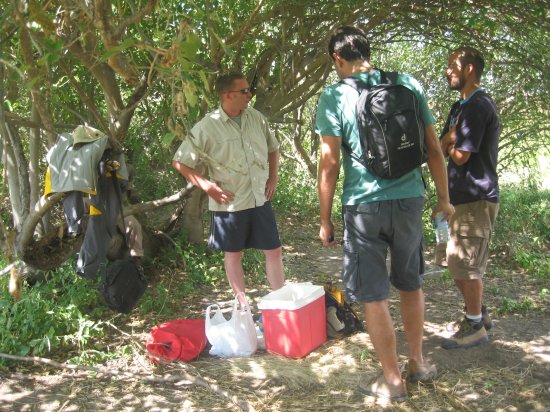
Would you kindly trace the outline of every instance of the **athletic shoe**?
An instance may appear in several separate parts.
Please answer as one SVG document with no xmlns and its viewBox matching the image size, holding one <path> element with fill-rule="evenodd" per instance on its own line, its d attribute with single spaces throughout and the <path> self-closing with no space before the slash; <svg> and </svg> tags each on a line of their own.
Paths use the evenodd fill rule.
<svg viewBox="0 0 550 412">
<path fill-rule="evenodd" d="M 363 394 L 395 402 L 402 402 L 408 399 L 408 397 L 405 384 L 394 386 L 387 383 L 383 375 L 382 375 L 367 384 L 360 382 L 357 389 Z"/>
<path fill-rule="evenodd" d="M 425 383 L 431 381 L 437 377 L 437 368 L 426 361 L 422 364 L 418 364 L 415 360 L 409 359 L 407 366 L 407 379 L 413 382 L 421 382 Z"/>
<path fill-rule="evenodd" d="M 483 325 L 487 331 L 491 330 L 493 326 L 493 323 L 491 318 L 485 305 L 482 305 L 482 311 L 481 309 L 482 317 L 482 321 Z"/>
<path fill-rule="evenodd" d="M 487 331 L 491 330 L 493 327 L 493 322 L 489 314 L 486 306 L 482 304 L 482 312 L 481 310 L 482 317 L 482 321 L 483 325 Z M 462 318 L 460 319 L 450 323 L 446 325 L 446 330 L 452 332 L 457 332 L 460 328 L 460 326 L 462 322 Z M 466 310 L 466 308 L 463 309 Z"/>
<path fill-rule="evenodd" d="M 460 328 L 452 337 L 443 339 L 441 345 L 442 349 L 454 349 L 461 348 L 468 349 L 482 344 L 488 342 L 488 336 L 482 321 L 478 322 L 474 322 L 466 318 L 464 318 L 460 324 Z"/>
</svg>

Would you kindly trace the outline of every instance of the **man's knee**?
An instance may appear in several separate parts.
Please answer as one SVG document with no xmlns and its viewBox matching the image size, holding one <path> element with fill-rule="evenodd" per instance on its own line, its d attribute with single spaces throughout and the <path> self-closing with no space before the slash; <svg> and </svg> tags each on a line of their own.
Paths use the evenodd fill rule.
<svg viewBox="0 0 550 412">
<path fill-rule="evenodd" d="M 266 258 L 278 258 L 282 257 L 282 247 L 278 247 L 278 248 L 267 250 L 263 250 L 264 254 L 265 254 Z"/>
<path fill-rule="evenodd" d="M 388 299 L 381 299 L 379 300 L 367 301 L 363 302 L 365 312 L 375 310 L 384 310 L 389 307 L 389 303 Z"/>
<path fill-rule="evenodd" d="M 242 252 L 226 252 L 228 251 L 224 252 L 224 258 L 226 262 L 240 262 L 241 258 Z"/>
</svg>

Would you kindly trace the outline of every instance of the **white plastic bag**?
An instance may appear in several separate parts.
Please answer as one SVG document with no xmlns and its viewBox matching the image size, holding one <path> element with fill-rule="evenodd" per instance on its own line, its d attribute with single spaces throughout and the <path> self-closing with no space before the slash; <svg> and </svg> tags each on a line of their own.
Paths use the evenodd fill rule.
<svg viewBox="0 0 550 412">
<path fill-rule="evenodd" d="M 211 305 L 206 309 L 205 330 L 208 340 L 212 346 L 209 352 L 210 354 L 223 357 L 240 356 L 250 356 L 256 351 L 258 343 L 255 325 L 252 316 L 251 310 L 246 298 L 242 299 L 246 302 L 244 308 L 240 309 L 239 299 L 236 296 L 233 304 L 232 317 L 228 320 L 224 317 L 218 304 Z M 215 310 L 214 316 L 211 316 L 211 310 Z"/>
</svg>

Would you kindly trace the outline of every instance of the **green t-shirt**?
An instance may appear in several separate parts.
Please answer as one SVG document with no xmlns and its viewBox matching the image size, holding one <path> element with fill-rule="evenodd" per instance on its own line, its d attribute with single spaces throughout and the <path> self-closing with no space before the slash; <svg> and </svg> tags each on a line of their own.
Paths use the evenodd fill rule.
<svg viewBox="0 0 550 412">
<path fill-rule="evenodd" d="M 415 197 L 422 197 L 424 193 L 424 185 L 422 180 L 420 167 L 397 179 L 388 180 L 380 178 L 370 173 L 362 164 L 351 158 L 346 151 L 342 149 L 344 175 L 342 205 L 352 205 L 377 201 L 400 199 Z M 357 157 L 361 157 L 362 152 L 358 134 L 358 129 L 356 119 L 356 104 L 360 94 L 350 86 L 342 83 L 337 83 L 325 89 L 319 99 L 316 118 L 316 132 L 321 135 L 343 139 Z M 420 84 L 411 76 L 399 73 L 397 82 L 412 90 L 419 98 L 421 113 L 425 125 L 433 125 L 435 120 L 428 106 Z M 380 72 L 375 70 L 368 73 L 357 73 L 352 76 L 361 79 L 371 85 L 380 84 Z"/>
</svg>

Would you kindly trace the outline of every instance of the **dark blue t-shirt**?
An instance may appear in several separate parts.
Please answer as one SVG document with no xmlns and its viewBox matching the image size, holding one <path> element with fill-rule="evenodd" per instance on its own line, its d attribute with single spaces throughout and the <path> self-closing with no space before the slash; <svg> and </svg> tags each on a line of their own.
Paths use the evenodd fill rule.
<svg viewBox="0 0 550 412">
<path fill-rule="evenodd" d="M 498 176 L 496 171 L 500 130 L 500 126 L 496 107 L 490 96 L 482 90 L 479 89 L 466 99 L 457 101 L 452 107 L 440 138 L 448 132 L 450 124 L 458 119 L 455 148 L 462 151 L 470 152 L 470 158 L 466 163 L 460 166 L 454 163 L 449 156 L 448 171 L 450 202 L 454 205 L 462 204 L 482 200 L 487 200 L 493 202 L 499 202 Z"/>
</svg>

